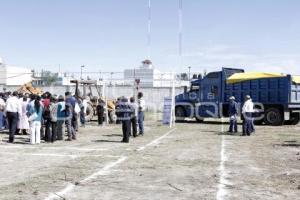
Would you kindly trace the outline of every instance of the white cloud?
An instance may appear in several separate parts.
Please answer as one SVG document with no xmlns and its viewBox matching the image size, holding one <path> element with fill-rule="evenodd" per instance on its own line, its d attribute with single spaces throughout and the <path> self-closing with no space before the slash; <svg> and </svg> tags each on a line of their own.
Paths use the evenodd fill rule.
<svg viewBox="0 0 300 200">
<path fill-rule="evenodd" d="M 182 55 L 182 62 L 181 66 L 192 66 L 193 70 L 201 72 L 203 69 L 207 69 L 208 71 L 219 70 L 223 67 L 241 67 L 248 71 L 274 72 L 296 74 L 300 74 L 300 54 L 277 54 L 274 50 L 275 54 L 263 53 L 250 53 L 240 48 L 236 47 L 232 47 L 224 45 L 219 45 L 211 47 L 199 49 L 194 51 L 186 52 Z M 173 59 L 179 55 L 171 55 L 168 57 Z"/>
</svg>

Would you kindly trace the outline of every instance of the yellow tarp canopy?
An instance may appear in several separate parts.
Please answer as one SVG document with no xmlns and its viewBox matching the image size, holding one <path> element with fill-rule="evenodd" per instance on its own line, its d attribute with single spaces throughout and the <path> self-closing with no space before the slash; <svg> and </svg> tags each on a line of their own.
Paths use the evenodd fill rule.
<svg viewBox="0 0 300 200">
<path fill-rule="evenodd" d="M 294 83 L 299 84 L 300 84 L 300 76 L 292 76 L 292 79 Z"/>
<path fill-rule="evenodd" d="M 231 76 L 227 79 L 227 83 L 230 84 L 238 83 L 241 82 L 249 80 L 261 79 L 266 78 L 272 78 L 285 77 L 286 75 L 278 73 L 272 73 L 254 72 L 246 72 L 244 73 L 236 73 Z M 292 76 L 292 79 L 294 83 L 300 84 L 300 76 Z"/>
</svg>

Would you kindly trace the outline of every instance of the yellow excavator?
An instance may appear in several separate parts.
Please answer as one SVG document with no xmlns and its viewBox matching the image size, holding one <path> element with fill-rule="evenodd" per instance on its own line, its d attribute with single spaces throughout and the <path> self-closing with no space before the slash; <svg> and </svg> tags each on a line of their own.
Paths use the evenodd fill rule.
<svg viewBox="0 0 300 200">
<path fill-rule="evenodd" d="M 32 86 L 32 82 L 29 82 L 25 84 L 20 87 L 17 91 L 17 92 L 25 94 L 26 93 L 31 94 L 42 95 L 43 93 L 43 92 L 40 88 L 36 88 Z"/>
</svg>

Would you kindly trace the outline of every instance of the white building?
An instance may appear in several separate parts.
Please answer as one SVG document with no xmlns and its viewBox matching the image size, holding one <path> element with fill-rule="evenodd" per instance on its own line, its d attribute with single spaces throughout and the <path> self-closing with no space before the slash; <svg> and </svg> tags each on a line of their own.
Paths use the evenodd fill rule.
<svg viewBox="0 0 300 200">
<path fill-rule="evenodd" d="M 124 70 L 124 79 L 127 81 L 132 81 L 132 82 L 137 79 L 141 80 L 140 81 L 140 86 L 145 87 L 172 87 L 173 81 L 175 81 L 174 83 L 176 87 L 181 86 L 182 86 L 183 82 L 175 80 L 175 73 L 173 72 L 161 72 L 158 70 L 153 68 L 152 62 L 149 60 L 145 60 L 140 67 L 141 68 L 133 69 L 128 69 Z"/>
<path fill-rule="evenodd" d="M 32 81 L 32 73 L 30 69 L 18 67 L 7 65 L 4 62 L 2 58 L 0 58 L 0 85 L 6 85 L 17 86 L 22 85 L 31 81 Z"/>
</svg>

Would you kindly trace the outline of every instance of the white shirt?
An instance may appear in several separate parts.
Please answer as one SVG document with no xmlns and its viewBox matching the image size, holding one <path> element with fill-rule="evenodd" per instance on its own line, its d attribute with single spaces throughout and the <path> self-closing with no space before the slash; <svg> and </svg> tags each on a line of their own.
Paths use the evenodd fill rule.
<svg viewBox="0 0 300 200">
<path fill-rule="evenodd" d="M 22 109 L 20 101 L 16 96 L 11 96 L 13 97 L 9 97 L 7 100 L 6 105 L 6 112 L 18 112 L 20 114 L 22 113 Z"/>
<path fill-rule="evenodd" d="M 139 111 L 145 111 L 145 102 L 143 98 L 139 99 L 138 100 L 138 105 Z"/>
<path fill-rule="evenodd" d="M 0 99 L 0 106 L 2 106 L 4 108 L 6 104 L 5 105 L 5 101 L 1 98 Z"/>
<path fill-rule="evenodd" d="M 242 113 L 247 113 L 245 112 L 250 113 L 254 112 L 254 105 L 251 99 L 247 100 L 244 104 L 242 109 Z"/>
<path fill-rule="evenodd" d="M 84 108 L 84 113 L 86 114 L 87 109 L 88 105 L 88 102 L 85 98 L 82 102 L 82 104 Z"/>
</svg>

